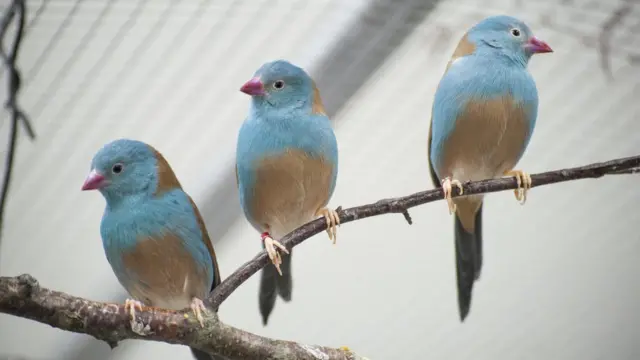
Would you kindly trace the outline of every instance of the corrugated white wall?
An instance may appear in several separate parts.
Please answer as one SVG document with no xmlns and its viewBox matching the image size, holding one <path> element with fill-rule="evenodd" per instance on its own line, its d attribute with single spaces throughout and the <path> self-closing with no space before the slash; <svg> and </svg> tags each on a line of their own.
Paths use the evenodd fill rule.
<svg viewBox="0 0 640 360">
<path fill-rule="evenodd" d="M 471 315 L 463 326 L 458 322 L 451 219 L 443 202 L 412 210 L 414 225 L 409 227 L 399 215 L 368 219 L 340 227 L 337 247 L 322 234 L 295 249 L 293 303 L 278 303 L 267 328 L 261 326 L 257 305 L 258 276 L 247 281 L 221 308 L 222 319 L 235 326 L 267 336 L 335 346 L 346 345 L 374 359 L 503 359 L 639 359 L 638 341 L 640 254 L 638 177 L 618 176 L 533 189 L 524 208 L 518 205 L 510 191 L 489 196 L 485 207 L 485 268 L 475 291 Z M 325 0 L 303 1 L 178 1 L 116 2 L 100 21 L 106 2 L 83 2 L 39 69 L 37 59 L 75 4 L 63 0 L 51 1 L 24 43 L 21 66 L 28 81 L 20 101 L 35 120 L 38 142 L 21 141 L 0 258 L 1 275 L 33 274 L 46 286 L 99 300 L 110 300 L 122 291 L 103 256 L 98 229 L 103 203 L 101 196 L 78 191 L 93 153 L 105 142 L 124 135 L 150 142 L 164 153 L 197 203 L 233 162 L 236 135 L 249 101 L 237 89 L 263 61 L 286 57 L 309 68 L 365 4 Z M 341 160 L 337 190 L 330 205 L 348 207 L 430 188 L 426 155 L 426 141 L 432 96 L 451 52 L 463 31 L 485 16 L 503 12 L 523 18 L 556 52 L 534 57 L 530 69 L 538 83 L 540 95 L 539 123 L 520 167 L 534 173 L 640 153 L 638 50 L 640 11 L 635 5 L 614 33 L 611 57 L 612 80 L 600 68 L 597 45 L 599 27 L 620 3 L 546 1 L 532 4 L 500 0 L 477 2 L 444 1 L 376 73 L 336 117 Z M 43 359 L 65 359 L 81 337 L 25 320 L 0 315 L 0 349 L 5 353 L 24 354 Z M 259 250 L 257 233 L 245 222 L 239 222 L 215 248 L 225 277 Z M 110 359 L 190 358 L 186 347 L 130 341 L 107 353 Z M 76 48 L 98 20 L 99 24 L 81 54 Z M 26 342 L 26 335 L 37 339 L 37 343 Z M 137 21 L 126 22 L 138 10 Z"/>
</svg>

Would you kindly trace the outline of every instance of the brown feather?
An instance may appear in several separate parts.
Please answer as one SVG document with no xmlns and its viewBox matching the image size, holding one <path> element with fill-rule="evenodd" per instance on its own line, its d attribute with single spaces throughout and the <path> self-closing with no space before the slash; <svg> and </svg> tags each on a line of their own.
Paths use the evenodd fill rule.
<svg viewBox="0 0 640 360">
<path fill-rule="evenodd" d="M 181 185 L 172 169 L 162 154 L 158 151 L 152 147 L 156 157 L 157 161 L 158 184 L 155 194 L 157 196 L 163 195 L 162 194 L 175 189 L 181 189 Z"/>
<path fill-rule="evenodd" d="M 138 240 L 135 247 L 130 251 L 125 252 L 122 256 L 123 266 L 130 271 L 132 276 L 139 279 L 133 287 L 126 290 L 137 299 L 144 299 L 152 305 L 177 309 L 182 309 L 188 307 L 193 297 L 202 298 L 207 295 L 210 284 L 205 284 L 206 269 L 197 265 L 183 245 L 181 239 L 174 234 L 166 233 L 162 237 L 144 238 Z"/>
<path fill-rule="evenodd" d="M 156 196 L 170 190 L 182 188 L 174 172 L 162 154 L 155 149 L 153 149 L 157 160 L 158 174 L 159 178 L 156 192 Z M 207 230 L 204 222 L 197 206 L 191 197 L 188 194 L 187 196 L 192 206 L 199 226 L 202 234 L 202 238 L 206 245 L 212 260 L 214 267 L 214 285 L 218 285 L 221 281 L 217 261 L 210 237 Z M 236 170 L 236 180 L 237 178 L 237 168 Z"/>
<path fill-rule="evenodd" d="M 466 33 L 459 42 L 458 45 L 454 51 L 451 58 L 446 67 L 445 72 L 446 73 L 455 60 L 461 57 L 467 56 L 473 54 L 476 48 L 475 45 L 468 40 L 468 36 Z"/>
<path fill-rule="evenodd" d="M 529 130 L 526 109 L 513 101 L 511 97 L 503 97 L 491 100 L 470 101 L 456 121 L 456 125 L 443 147 L 441 169 L 443 177 L 450 177 L 462 181 L 470 180 L 475 181 L 502 176 L 504 172 L 513 168 L 517 162 L 524 146 Z M 459 216 L 464 228 L 469 232 L 473 232 L 473 220 L 482 200 L 480 195 L 454 199 L 458 207 Z"/>
<path fill-rule="evenodd" d="M 204 221 L 201 215 L 197 206 L 193 200 L 189 195 L 188 197 L 190 202 L 193 208 L 196 218 L 198 224 L 200 228 L 202 235 L 202 239 L 207 247 L 212 260 L 214 271 L 214 279 L 213 286 L 217 286 L 221 281 L 221 277 L 218 264 L 216 255 L 209 235 Z"/>
<path fill-rule="evenodd" d="M 329 191 L 334 165 L 322 158 L 310 157 L 305 151 L 289 149 L 279 156 L 274 156 L 262 159 L 256 168 L 256 184 L 250 207 L 250 212 L 255 221 L 264 226 L 264 231 L 271 231 L 280 234 L 271 234 L 276 237 L 283 236 L 290 231 L 314 218 L 316 212 L 327 204 L 329 199 Z"/>
<path fill-rule="evenodd" d="M 313 83 L 313 95 L 312 110 L 312 114 L 321 115 L 327 115 L 326 111 L 323 104 L 320 94 L 320 92 L 316 85 L 315 80 Z"/>
</svg>

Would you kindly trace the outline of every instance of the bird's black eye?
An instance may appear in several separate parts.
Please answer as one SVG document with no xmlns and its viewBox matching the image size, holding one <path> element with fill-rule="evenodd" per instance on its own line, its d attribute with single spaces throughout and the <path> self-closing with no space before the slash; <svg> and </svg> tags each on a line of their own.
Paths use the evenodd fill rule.
<svg viewBox="0 0 640 360">
<path fill-rule="evenodd" d="M 521 33 L 519 29 L 515 28 L 511 29 L 511 34 L 516 37 L 519 37 Z"/>
<path fill-rule="evenodd" d="M 112 166 L 112 171 L 114 174 L 118 174 L 122 172 L 123 168 L 123 165 L 121 163 L 117 163 Z"/>
<path fill-rule="evenodd" d="M 277 90 L 283 89 L 285 85 L 284 81 L 280 80 L 278 80 L 273 83 L 273 88 Z"/>
</svg>

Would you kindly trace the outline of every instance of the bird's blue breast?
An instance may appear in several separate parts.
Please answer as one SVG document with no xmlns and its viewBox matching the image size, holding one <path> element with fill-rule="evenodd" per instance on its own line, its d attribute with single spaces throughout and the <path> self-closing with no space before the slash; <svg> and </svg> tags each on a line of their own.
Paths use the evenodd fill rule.
<svg viewBox="0 0 640 360">
<path fill-rule="evenodd" d="M 310 156 L 322 158 L 334 165 L 331 184 L 329 191 L 329 197 L 333 193 L 337 177 L 338 157 L 338 149 L 336 139 L 328 118 L 322 115 L 305 114 L 272 109 L 261 113 L 253 110 L 240 129 L 236 153 L 238 184 L 241 205 L 247 217 L 251 218 L 248 209 L 255 183 L 255 172 L 261 160 L 268 157 L 281 155 L 288 149 L 302 150 Z"/>
<path fill-rule="evenodd" d="M 108 204 L 103 216 L 101 224 L 101 234 L 104 248 L 107 258 L 118 278 L 123 282 L 135 281 L 123 266 L 122 255 L 129 251 L 133 251 L 139 241 L 153 241 L 154 238 L 161 239 L 165 233 L 175 234 L 181 241 L 185 249 L 199 266 L 207 270 L 207 284 L 212 284 L 214 273 L 213 263 L 205 243 L 193 208 L 185 192 L 179 189 L 164 193 L 160 198 L 150 198 L 146 196 L 130 196 L 116 204 Z"/>
<path fill-rule="evenodd" d="M 470 55 L 460 59 L 450 67 L 443 77 L 439 85 L 434 98 L 432 127 L 431 160 L 433 164 L 437 164 L 445 142 L 456 126 L 458 118 L 463 112 L 470 101 L 485 101 L 500 98 L 508 98 L 515 104 L 523 107 L 525 111 L 529 130 L 522 152 L 526 148 L 536 123 L 538 102 L 538 96 L 535 82 L 526 69 L 519 64 L 514 63 L 507 58 Z"/>
</svg>

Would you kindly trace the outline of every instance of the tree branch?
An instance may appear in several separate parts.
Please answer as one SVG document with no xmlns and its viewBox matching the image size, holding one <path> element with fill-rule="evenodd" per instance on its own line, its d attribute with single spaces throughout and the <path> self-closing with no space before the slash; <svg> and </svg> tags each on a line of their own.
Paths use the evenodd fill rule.
<svg viewBox="0 0 640 360">
<path fill-rule="evenodd" d="M 536 187 L 556 183 L 589 178 L 598 178 L 605 175 L 634 174 L 640 170 L 640 156 L 634 156 L 578 167 L 553 171 L 532 175 L 532 187 Z M 444 195 L 442 189 L 434 189 L 398 198 L 384 199 L 371 204 L 345 209 L 337 208 L 341 224 L 357 220 L 389 213 L 398 213 L 403 214 L 409 223 L 411 219 L 408 214 L 408 209 L 420 205 L 443 199 Z M 213 308 L 217 308 L 233 291 L 254 274 L 269 263 L 268 256 L 264 250 L 224 280 L 210 295 L 208 300 Z M 496 192 L 511 189 L 516 189 L 518 185 L 514 177 L 503 178 L 463 183 L 464 195 Z M 306 224 L 291 232 L 280 241 L 289 250 L 319 232 L 326 230 L 326 221 L 320 218 Z M 452 197 L 459 196 L 458 190 L 454 186 Z"/>
<path fill-rule="evenodd" d="M 232 359 L 307 359 L 312 360 L 329 359 L 365 359 L 346 349 L 336 349 L 320 346 L 306 345 L 293 342 L 266 338 L 226 325 L 219 320 L 217 314 L 210 312 L 204 315 L 206 325 L 203 329 L 189 311 L 174 311 L 150 307 L 146 307 L 136 313 L 136 319 L 144 324 L 144 330 L 136 332 L 131 324 L 129 315 L 123 305 L 97 302 L 88 300 L 40 287 L 37 281 L 29 275 L 21 275 L 17 277 L 0 277 L 0 312 L 33 320 L 65 330 L 89 335 L 106 342 L 113 348 L 122 340 L 131 339 L 158 341 L 173 344 L 188 345 L 210 353 L 216 353 Z"/>
<path fill-rule="evenodd" d="M 205 315 L 205 324 L 202 328 L 189 311 L 175 311 L 149 307 L 137 312 L 136 322 L 132 323 L 123 305 L 96 302 L 40 287 L 36 280 L 28 274 L 15 277 L 0 277 L 0 312 L 33 320 L 64 330 L 87 334 L 104 341 L 113 347 L 120 341 L 127 339 L 139 339 L 191 346 L 209 353 L 222 355 L 231 359 L 321 359 L 325 360 L 342 359 L 365 359 L 345 348 L 337 349 L 320 346 L 299 344 L 295 342 L 265 338 L 222 323 L 214 312 Z M 586 178 L 598 178 L 608 174 L 635 174 L 640 167 L 640 155 L 579 167 L 532 175 L 532 187 Z M 409 220 L 408 209 L 423 204 L 443 199 L 442 189 L 435 189 L 397 198 L 384 199 L 372 204 L 346 209 L 337 208 L 342 224 L 374 216 L 390 213 L 401 213 Z M 217 287 L 207 300 L 211 308 L 216 308 L 240 285 L 268 263 L 266 252 L 262 251 L 253 259 L 243 265 Z M 464 194 L 469 195 L 494 192 L 518 188 L 515 178 L 495 179 L 463 183 Z M 316 234 L 326 229 L 326 223 L 322 218 L 308 223 L 290 233 L 281 240 L 289 249 Z M 458 190 L 454 188 L 454 196 L 459 196 Z"/>
</svg>

